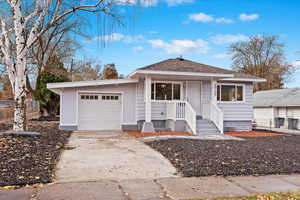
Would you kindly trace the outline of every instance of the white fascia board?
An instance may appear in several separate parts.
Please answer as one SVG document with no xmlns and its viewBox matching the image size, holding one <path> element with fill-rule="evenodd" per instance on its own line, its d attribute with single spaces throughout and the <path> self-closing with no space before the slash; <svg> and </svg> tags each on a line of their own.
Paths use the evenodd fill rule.
<svg viewBox="0 0 300 200">
<path fill-rule="evenodd" d="M 129 73 L 129 77 L 131 77 L 136 74 L 140 74 L 157 75 L 176 75 L 193 76 L 210 77 L 218 77 L 231 78 L 235 76 L 232 74 L 213 73 L 209 73 L 191 72 L 186 72 L 170 71 L 166 71 L 148 70 L 138 70 L 134 72 L 130 74 Z"/>
<path fill-rule="evenodd" d="M 104 80 L 86 81 L 71 82 L 53 83 L 48 83 L 47 86 L 48 89 L 62 88 L 79 87 L 90 86 L 107 85 L 118 84 L 133 83 L 137 83 L 138 81 L 139 80 L 131 79 L 113 79 L 109 80 Z"/>
<path fill-rule="evenodd" d="M 59 95 L 61 95 L 61 89 L 53 89 L 55 88 L 51 89 L 48 88 L 49 90 Z"/>
<path fill-rule="evenodd" d="M 252 78 L 225 78 L 220 80 L 227 81 L 234 81 L 249 82 L 266 82 L 266 79 Z"/>
</svg>

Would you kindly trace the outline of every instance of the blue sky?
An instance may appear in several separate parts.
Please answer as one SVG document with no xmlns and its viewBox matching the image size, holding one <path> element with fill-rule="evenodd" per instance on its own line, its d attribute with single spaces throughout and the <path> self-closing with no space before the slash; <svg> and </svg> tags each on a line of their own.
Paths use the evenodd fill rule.
<svg viewBox="0 0 300 200">
<path fill-rule="evenodd" d="M 297 53 L 300 49 L 300 30 L 299 26 L 300 12 L 300 0 L 198 0 L 153 0 L 151 7 L 148 2 L 138 6 L 117 6 L 118 12 L 124 17 L 123 21 L 126 26 L 116 27 L 104 34 L 100 34 L 100 21 L 94 17 L 90 17 L 91 25 L 87 31 L 94 40 L 88 41 L 82 38 L 81 43 L 83 48 L 77 52 L 78 59 L 95 59 L 99 64 L 115 63 L 119 73 L 127 75 L 135 69 L 155 62 L 170 58 L 174 58 L 180 55 L 187 59 L 224 68 L 230 69 L 231 65 L 231 59 L 226 53 L 226 48 L 233 42 L 247 40 L 248 37 L 258 34 L 276 35 L 280 36 L 280 41 L 286 44 L 285 49 L 286 57 L 289 62 L 300 66 L 300 61 L 296 62 L 300 57 Z M 300 74 L 299 69 L 292 79 L 287 83 L 286 87 L 300 87 Z M 100 38 L 106 41 L 105 48 L 101 46 L 96 38 Z"/>
</svg>

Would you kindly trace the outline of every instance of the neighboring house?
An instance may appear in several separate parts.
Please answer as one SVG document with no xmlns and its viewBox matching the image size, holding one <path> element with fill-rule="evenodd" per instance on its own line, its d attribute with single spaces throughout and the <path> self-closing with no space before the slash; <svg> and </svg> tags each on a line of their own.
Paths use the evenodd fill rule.
<svg viewBox="0 0 300 200">
<path fill-rule="evenodd" d="M 283 123 L 279 125 L 287 129 L 288 125 L 288 119 L 296 119 L 300 120 L 300 88 L 295 88 L 293 89 L 281 89 L 262 91 L 256 92 L 254 95 L 255 99 L 254 104 L 254 119 L 257 126 L 274 128 L 276 124 L 275 123 L 275 118 L 282 118 Z M 297 128 L 300 129 L 300 124 L 298 123 Z"/>
<path fill-rule="evenodd" d="M 194 133 L 222 133 L 227 130 L 243 131 L 252 129 L 253 111 L 253 82 L 263 82 L 265 80 L 253 76 L 239 73 L 190 61 L 182 58 L 170 59 L 138 69 L 129 75 L 126 79 L 55 83 L 48 84 L 48 88 L 61 96 L 60 129 L 83 130 L 108 130 L 112 129 L 133 130 L 140 130 L 143 132 L 152 132 L 156 130 L 187 131 Z"/>
</svg>

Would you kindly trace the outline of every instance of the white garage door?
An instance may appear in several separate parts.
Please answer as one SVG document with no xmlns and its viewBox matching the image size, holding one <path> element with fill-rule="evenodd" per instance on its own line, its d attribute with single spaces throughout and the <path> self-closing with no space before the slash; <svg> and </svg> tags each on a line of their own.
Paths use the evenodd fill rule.
<svg viewBox="0 0 300 200">
<path fill-rule="evenodd" d="M 79 125 L 78 130 L 121 130 L 121 108 L 122 104 L 121 99 L 121 94 L 94 94 L 96 93 L 91 94 L 81 93 L 79 96 L 78 121 Z"/>
</svg>

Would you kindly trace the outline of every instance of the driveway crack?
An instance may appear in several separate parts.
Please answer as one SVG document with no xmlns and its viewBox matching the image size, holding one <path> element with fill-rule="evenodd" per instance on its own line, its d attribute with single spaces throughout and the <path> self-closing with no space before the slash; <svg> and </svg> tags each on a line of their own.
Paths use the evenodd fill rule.
<svg viewBox="0 0 300 200">
<path fill-rule="evenodd" d="M 161 190 L 163 191 L 163 195 L 162 199 L 165 200 L 175 200 L 173 198 L 169 196 L 167 191 L 163 186 L 157 179 L 154 179 L 153 182 L 158 185 Z"/>
<path fill-rule="evenodd" d="M 119 182 L 118 187 L 123 195 L 124 196 L 124 200 L 134 200 L 130 197 L 129 192 L 128 194 L 120 184 Z"/>
<path fill-rule="evenodd" d="M 247 188 L 248 187 L 244 187 L 237 182 L 227 178 L 228 177 L 223 177 L 224 179 L 238 187 L 242 188 L 244 190 L 250 194 L 253 194 L 253 191 L 252 190 Z"/>
</svg>

